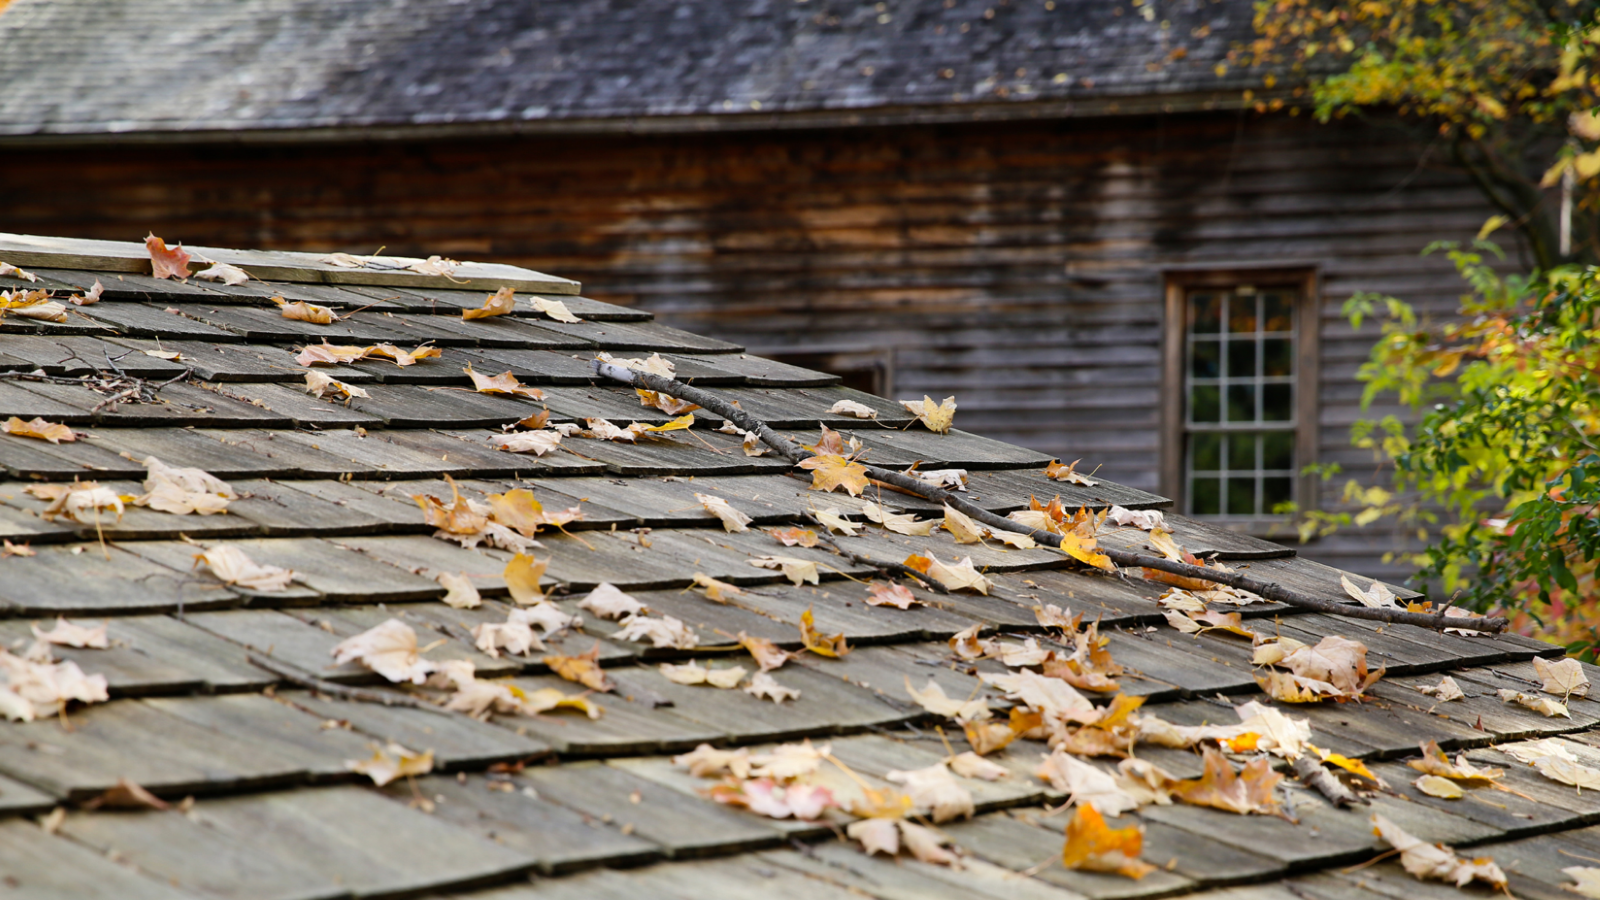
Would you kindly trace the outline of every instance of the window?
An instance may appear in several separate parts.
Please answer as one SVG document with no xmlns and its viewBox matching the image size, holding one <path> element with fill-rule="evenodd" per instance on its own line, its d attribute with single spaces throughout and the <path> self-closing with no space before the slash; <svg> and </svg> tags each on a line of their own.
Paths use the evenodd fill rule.
<svg viewBox="0 0 1600 900">
<path fill-rule="evenodd" d="M 1305 273 L 1235 271 L 1169 274 L 1167 355 L 1163 447 L 1163 488 L 1185 514 L 1249 525 L 1281 521 L 1284 504 L 1311 504 L 1314 485 L 1298 473 L 1316 457 L 1316 309 L 1311 275 Z"/>
</svg>

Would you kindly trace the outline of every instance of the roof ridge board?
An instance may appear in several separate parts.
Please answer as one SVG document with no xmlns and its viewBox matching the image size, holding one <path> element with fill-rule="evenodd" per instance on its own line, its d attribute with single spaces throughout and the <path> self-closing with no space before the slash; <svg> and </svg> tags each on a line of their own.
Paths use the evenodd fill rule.
<svg viewBox="0 0 1600 900">
<path fill-rule="evenodd" d="M 185 247 L 197 260 L 235 265 L 260 280 L 331 284 L 473 288 L 494 291 L 506 286 L 527 292 L 576 296 L 581 285 L 574 281 L 507 264 L 459 262 L 451 275 L 427 275 L 408 270 L 405 266 L 424 261 L 410 257 L 387 257 L 369 263 L 383 268 L 340 267 L 324 261 L 328 254 L 287 251 L 240 250 L 195 246 Z M 0 259 L 20 267 L 35 266 L 145 275 L 151 272 L 151 257 L 142 242 L 51 237 L 0 232 Z"/>
</svg>

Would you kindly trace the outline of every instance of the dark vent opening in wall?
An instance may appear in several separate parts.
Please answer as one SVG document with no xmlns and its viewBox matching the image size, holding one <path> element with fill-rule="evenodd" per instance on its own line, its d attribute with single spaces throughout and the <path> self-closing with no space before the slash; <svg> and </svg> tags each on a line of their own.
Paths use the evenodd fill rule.
<svg viewBox="0 0 1600 900">
<path fill-rule="evenodd" d="M 784 363 L 840 376 L 843 386 L 880 396 L 888 396 L 894 390 L 892 356 L 889 351 L 840 351 L 836 352 L 762 352 L 758 354 Z"/>
</svg>

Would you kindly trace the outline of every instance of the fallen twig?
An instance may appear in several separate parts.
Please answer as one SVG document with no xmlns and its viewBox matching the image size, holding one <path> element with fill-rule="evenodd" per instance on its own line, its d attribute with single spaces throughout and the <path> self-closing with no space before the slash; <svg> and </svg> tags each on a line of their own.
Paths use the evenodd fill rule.
<svg viewBox="0 0 1600 900">
<path fill-rule="evenodd" d="M 1120 567 L 1141 567 L 1228 586 L 1257 595 L 1274 602 L 1333 615 L 1423 627 L 1441 631 L 1446 628 L 1495 633 L 1503 632 L 1509 623 L 1504 617 L 1476 617 L 1448 618 L 1442 613 L 1415 613 L 1402 609 L 1376 608 L 1309 596 L 1276 583 L 1264 581 L 1236 572 L 1225 572 L 1128 551 L 1101 547 L 1101 551 Z M 765 444 L 794 464 L 814 455 L 793 440 L 778 434 L 770 426 L 714 393 L 672 379 L 595 359 L 591 367 L 598 375 L 630 385 L 642 385 L 654 391 L 692 403 L 734 422 L 741 429 L 756 433 Z M 1062 541 L 1058 535 L 1027 527 L 904 473 L 866 465 L 867 477 L 931 501 L 945 504 L 992 528 L 1027 535 L 1039 543 L 1058 549 Z"/>
<path fill-rule="evenodd" d="M 454 712 L 405 694 L 389 690 L 356 688 L 335 683 L 317 677 L 293 665 L 251 653 L 246 653 L 247 661 L 292 683 L 339 699 L 418 709 L 446 716 L 455 716 Z"/>
</svg>

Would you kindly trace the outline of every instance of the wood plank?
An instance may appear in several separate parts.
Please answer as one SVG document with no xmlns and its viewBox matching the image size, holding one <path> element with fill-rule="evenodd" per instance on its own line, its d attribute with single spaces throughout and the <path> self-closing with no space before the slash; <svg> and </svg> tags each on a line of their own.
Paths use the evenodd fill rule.
<svg viewBox="0 0 1600 900">
<path fill-rule="evenodd" d="M 683 752 L 721 737 L 715 729 L 674 716 L 668 708 L 653 708 L 642 702 L 634 702 L 616 694 L 602 694 L 590 699 L 602 706 L 603 714 L 599 719 L 589 719 L 580 713 L 563 711 L 516 724 L 516 728 L 551 745 L 564 757 L 595 756 L 607 757 L 628 754 Z M 526 691 L 554 688 L 565 694 L 580 693 L 576 685 L 552 675 L 513 678 L 511 683 Z"/>
<path fill-rule="evenodd" d="M 120 547 L 103 548 L 96 543 L 43 546 L 36 547 L 36 557 L 0 557 L 0 601 L 14 615 L 95 615 L 163 612 L 177 609 L 200 610 L 237 605 L 240 595 L 214 581 L 191 579 L 184 570 L 194 561 L 192 547 L 164 554 L 174 565 L 168 566 Z M 150 544 L 129 544 L 130 549 L 149 550 Z"/>
<path fill-rule="evenodd" d="M 146 703 L 153 708 L 208 732 L 242 740 L 290 761 L 313 781 L 348 780 L 354 777 L 345 762 L 364 759 L 371 755 L 372 737 L 349 730 L 349 726 L 327 727 L 328 720 L 340 721 L 340 717 L 323 715 L 302 703 L 303 694 L 285 691 L 275 697 L 252 693 L 204 697 L 173 697 L 149 699 Z"/>
<path fill-rule="evenodd" d="M 393 741 L 418 752 L 433 751 L 436 770 L 479 769 L 495 763 L 534 761 L 550 755 L 552 747 L 541 741 L 516 732 L 517 718 L 504 719 L 504 725 L 484 723 L 465 716 L 447 716 L 423 710 L 370 703 L 338 700 L 300 692 L 281 694 L 284 699 L 324 720 L 344 722 L 369 746 L 374 742 L 380 745 Z"/>
<path fill-rule="evenodd" d="M 199 467 L 220 478 L 281 478 L 301 474 L 297 467 L 254 450 L 260 443 L 251 439 L 260 432 L 238 431 L 215 432 L 198 429 L 176 428 L 122 428 L 102 427 L 94 430 L 92 440 L 98 445 L 116 453 L 127 453 L 139 462 L 153 455 L 170 465 Z M 227 445 L 216 439 L 216 434 L 227 434 L 235 442 Z"/>
<path fill-rule="evenodd" d="M 47 900 L 64 900 L 69 897 L 90 900 L 181 900 L 198 896 L 118 864 L 66 837 L 50 835 L 31 822 L 13 820 L 0 823 L 0 877 L 17 896 Z"/>
<path fill-rule="evenodd" d="M 824 842 L 803 852 L 790 850 L 760 852 L 749 857 L 763 863 L 803 872 L 809 876 L 884 900 L 971 900 L 977 898 L 1000 900 L 1076 900 L 1080 895 L 981 860 L 967 859 L 960 869 L 923 863 L 912 859 L 886 859 L 879 855 L 868 856 L 845 842 Z"/>
</svg>

